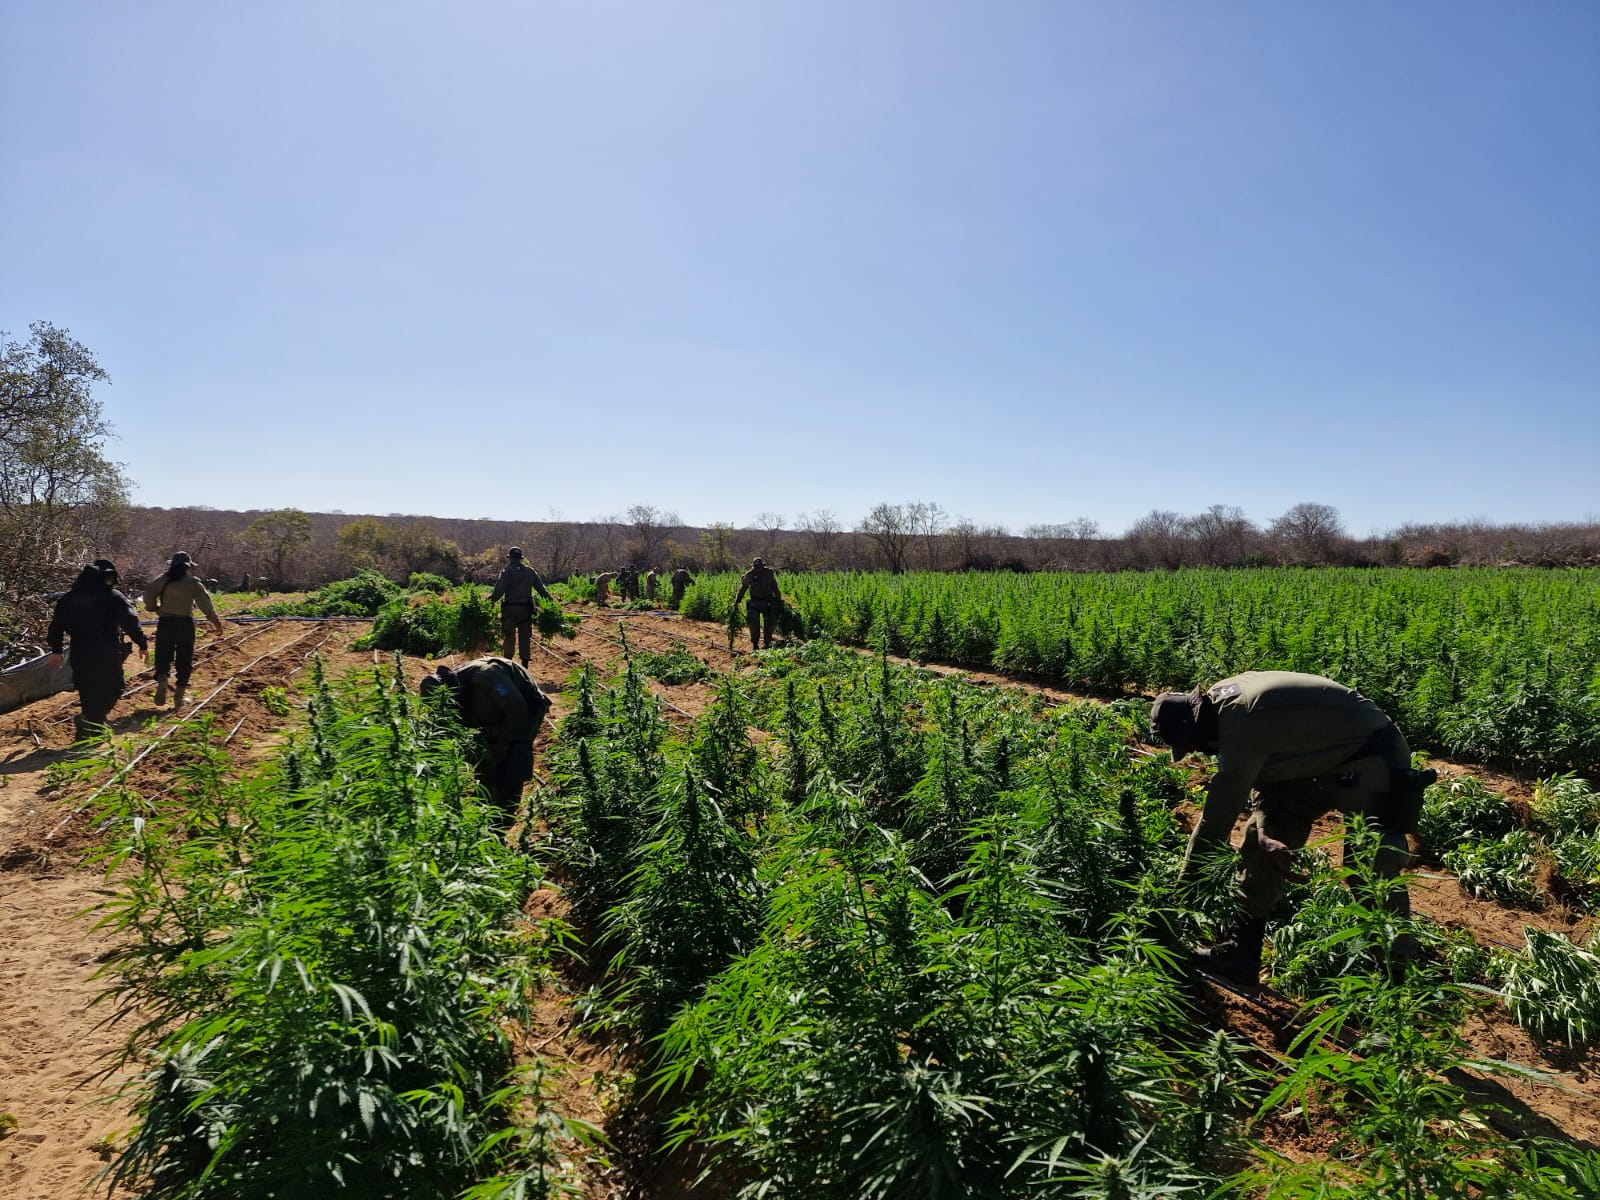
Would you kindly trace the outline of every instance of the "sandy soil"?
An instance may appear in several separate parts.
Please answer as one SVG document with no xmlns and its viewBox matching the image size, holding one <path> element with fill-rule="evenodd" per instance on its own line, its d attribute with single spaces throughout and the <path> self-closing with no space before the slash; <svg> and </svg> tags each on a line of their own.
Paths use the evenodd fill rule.
<svg viewBox="0 0 1600 1200">
<path fill-rule="evenodd" d="M 104 879 L 90 859 L 98 839 L 92 825 L 91 783 L 52 788 L 52 767 L 67 760 L 75 698 L 69 692 L 0 718 L 0 997 L 0 1113 L 14 1116 L 18 1129 L 0 1142 L 0 1195 L 10 1200 L 51 1200 L 85 1193 L 130 1120 L 104 1070 L 122 1041 L 91 1004 L 103 986 L 94 973 L 109 944 L 82 914 L 104 897 Z M 293 685 L 316 647 L 335 673 L 372 667 L 377 656 L 346 649 L 363 625 L 277 623 L 234 627 L 224 641 L 203 640 L 185 713 L 203 702 L 244 762 L 266 753 L 290 719 L 274 715 L 262 701 L 263 689 Z M 1558 1051 L 1535 1044 L 1496 1006 L 1472 1022 L 1469 1036 L 1482 1054 L 1548 1070 L 1563 1088 L 1504 1081 L 1488 1084 L 1516 1127 L 1561 1134 L 1600 1148 L 1600 1054 Z M 726 669 L 743 654 L 728 652 L 724 629 L 662 614 L 601 613 L 585 604 L 578 637 L 540 648 L 531 671 L 557 703 L 536 752 L 541 763 L 550 731 L 566 707 L 567 680 L 585 658 L 607 675 L 620 664 L 619 620 L 633 645 L 659 651 L 681 644 L 715 669 Z M 571 997 L 587 983 L 576 965 L 563 984 L 539 998 L 533 1023 L 517 1037 L 521 1057 L 539 1056 L 561 1068 L 549 1083 L 565 1112 L 603 1126 L 616 1108 L 630 1062 L 612 1047 L 575 1033 Z M 1442 924 L 1467 930 L 1481 941 L 1520 947 L 1525 924 L 1583 936 L 1586 921 L 1559 908 L 1534 913 L 1508 909 L 1467 896 L 1444 871 L 1425 867 L 1426 877 L 1414 892 L 1416 907 Z M 1281 1051 L 1293 1035 L 1296 1006 L 1268 992 L 1245 997 L 1204 985 L 1196 998 L 1202 1012 L 1268 1052 Z M 610 1134 L 623 1145 L 618 1169 L 591 1169 L 588 1194 L 598 1200 L 629 1196 L 663 1200 L 685 1194 L 685 1182 L 667 1166 L 646 1167 L 628 1154 L 629 1132 L 613 1124 Z M 152 707 L 148 683 L 130 674 L 130 692 L 112 716 L 124 760 L 158 740 L 172 725 L 172 710 Z M 709 685 L 653 685 L 673 723 L 687 723 L 710 703 Z M 1328 1138 L 1287 1124 L 1264 1132 L 1275 1147 L 1297 1158 L 1316 1154 Z M 154 792 L 164 786 L 158 750 L 131 769 L 140 786 Z M 1071 694 L 985 672 L 959 672 L 979 683 L 1030 688 L 1059 701 Z M 561 915 L 560 892 L 545 888 L 528 899 L 531 916 Z M 1513 796 L 1526 794 L 1529 780 L 1490 776 L 1490 781 Z M 407 675 L 418 680 L 432 663 L 408 659 Z M 1446 762 L 1445 770 L 1474 769 Z"/>
</svg>

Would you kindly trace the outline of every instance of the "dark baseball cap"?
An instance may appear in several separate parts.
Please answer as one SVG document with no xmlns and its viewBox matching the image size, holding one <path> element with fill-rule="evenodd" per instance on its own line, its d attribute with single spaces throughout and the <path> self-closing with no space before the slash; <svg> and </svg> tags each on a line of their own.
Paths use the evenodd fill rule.
<svg viewBox="0 0 1600 1200">
<path fill-rule="evenodd" d="M 1191 692 L 1162 692 L 1152 704 L 1150 723 L 1150 740 L 1170 746 L 1173 760 L 1180 759 L 1197 748 L 1197 712 L 1200 702 L 1200 693 L 1198 688 Z"/>
</svg>

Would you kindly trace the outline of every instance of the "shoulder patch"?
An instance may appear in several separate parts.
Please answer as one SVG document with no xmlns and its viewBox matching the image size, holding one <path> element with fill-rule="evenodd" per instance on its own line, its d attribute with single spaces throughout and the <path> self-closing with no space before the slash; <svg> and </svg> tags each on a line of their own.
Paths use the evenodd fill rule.
<svg viewBox="0 0 1600 1200">
<path fill-rule="evenodd" d="M 1240 685 L 1236 683 L 1218 684 L 1206 693 L 1214 703 L 1239 695 L 1242 689 Z"/>
</svg>

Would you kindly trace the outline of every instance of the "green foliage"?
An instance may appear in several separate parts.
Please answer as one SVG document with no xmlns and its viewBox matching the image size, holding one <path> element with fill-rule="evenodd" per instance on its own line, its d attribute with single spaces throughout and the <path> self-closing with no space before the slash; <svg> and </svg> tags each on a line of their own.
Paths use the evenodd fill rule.
<svg viewBox="0 0 1600 1200">
<path fill-rule="evenodd" d="M 572 639 L 576 638 L 576 627 L 582 618 L 576 614 L 568 614 L 556 602 L 537 599 L 533 614 L 533 624 L 539 635 L 547 639 L 557 637 Z"/>
<path fill-rule="evenodd" d="M 1600 830 L 1586 834 L 1574 833 L 1557 839 L 1550 847 L 1558 878 L 1568 897 L 1580 907 L 1593 911 L 1600 903 Z"/>
<path fill-rule="evenodd" d="M 798 574 L 784 578 L 785 597 L 807 633 L 863 645 L 884 644 L 892 654 L 942 658 L 963 666 L 1021 671 L 1077 690 L 1183 689 L 1248 669 L 1285 669 L 1328 675 L 1363 691 L 1397 720 L 1413 744 L 1463 757 L 1543 770 L 1600 771 L 1600 696 L 1592 665 L 1600 659 L 1600 586 L 1596 570 L 1477 569 L 1435 573 L 1400 569 L 1274 570 L 1008 574 L 1004 573 Z M 736 576 L 706 575 L 688 593 L 683 611 L 697 620 L 727 621 Z"/>
<path fill-rule="evenodd" d="M 643 681 L 648 657 L 630 652 L 624 675 L 606 690 L 583 670 L 540 800 L 551 838 L 537 849 L 560 875 L 594 961 L 608 967 L 583 1008 L 590 1023 L 639 1046 L 649 1099 L 640 1115 L 664 1124 L 668 1143 L 730 1196 L 834 1198 L 1251 1195 L 1514 1196 L 1524 1176 L 1552 1189 L 1570 1168 L 1503 1141 L 1485 1119 L 1486 1102 L 1449 1081 L 1469 1060 L 1460 1033 L 1477 995 L 1460 981 L 1495 983 L 1503 967 L 1492 953 L 1469 954 L 1435 926 L 1390 912 L 1397 884 L 1374 875 L 1375 834 L 1355 819 L 1347 832 L 1349 869 L 1337 871 L 1315 850 L 1299 910 L 1272 933 L 1274 980 L 1304 996 L 1317 1030 L 1268 1076 L 1249 1052 L 1197 1024 L 1181 971 L 1152 935 L 1211 931 L 1232 905 L 1231 856 L 1219 855 L 1182 896 L 1173 887 L 1185 840 L 1171 809 L 1186 795 L 1184 773 L 1134 747 L 1147 715 L 1143 704 L 1061 706 L 852 653 L 824 638 L 744 659 L 691 729 L 669 730 Z M 1252 1110 L 1280 1120 L 1310 1105 L 1336 1111 L 1343 1142 L 1325 1168 L 1262 1159 L 1236 1176 Z M 1435 805 L 1495 821 L 1506 805 L 1446 791 Z M 863 614 L 882 647 L 900 636 L 882 614 Z"/>
<path fill-rule="evenodd" d="M 1313 875 L 1301 891 L 1292 915 L 1270 933 L 1272 982 L 1289 995 L 1314 997 L 1338 986 L 1340 981 L 1354 976 L 1398 974 L 1403 965 L 1396 957 L 1397 948 L 1429 948 L 1442 940 L 1433 925 L 1396 913 L 1399 897 L 1408 884 L 1405 878 L 1385 879 L 1375 869 L 1380 834 L 1357 815 L 1346 822 L 1343 866 L 1334 866 L 1325 854 L 1312 855 Z"/>
<path fill-rule="evenodd" d="M 1282 1106 L 1325 1113 L 1337 1140 L 1326 1161 L 1292 1165 L 1265 1153 L 1234 1182 L 1260 1196 L 1407 1197 L 1506 1195 L 1519 1154 L 1508 1149 L 1483 1121 L 1461 1119 L 1473 1102 L 1455 1081 L 1461 1068 L 1495 1072 L 1509 1067 L 1470 1059 L 1461 1029 L 1464 1016 L 1486 1002 L 1424 960 L 1398 960 L 1394 954 L 1407 938 L 1428 939 L 1428 927 L 1392 913 L 1392 893 L 1404 883 L 1382 879 L 1372 865 L 1377 835 L 1357 818 L 1347 832 L 1349 866 L 1335 873 L 1324 869 L 1295 922 L 1274 934 L 1274 981 L 1309 998 L 1308 1018 L 1290 1049 L 1287 1075 L 1263 1102 L 1263 1113 Z"/>
<path fill-rule="evenodd" d="M 1534 835 L 1525 830 L 1516 830 L 1497 840 L 1463 844 L 1443 855 L 1444 865 L 1455 872 L 1462 887 L 1473 895 L 1535 910 L 1543 904 L 1535 883 L 1535 855 L 1537 843 Z"/>
<path fill-rule="evenodd" d="M 572 1147 L 594 1148 L 603 1141 L 598 1128 L 562 1113 L 545 1083 L 549 1070 L 541 1061 L 528 1070 L 518 1072 L 512 1083 L 487 1099 L 492 1110 L 515 1112 L 517 1122 L 488 1136 L 475 1151 L 480 1161 L 506 1164 L 509 1168 L 463 1192 L 458 1200 L 549 1200 L 556 1197 L 584 1195 L 584 1188 L 577 1181 Z"/>
<path fill-rule="evenodd" d="M 1512 960 L 1504 985 L 1504 999 L 1514 1020 L 1537 1038 L 1560 1041 L 1572 1047 L 1600 1042 L 1600 938 L 1592 938 L 1585 948 L 1560 935 L 1529 927 L 1524 930 L 1526 945 L 1523 953 Z"/>
<path fill-rule="evenodd" d="M 1426 790 L 1417 832 L 1434 853 L 1441 855 L 1459 844 L 1496 839 L 1517 829 L 1518 825 L 1516 814 L 1500 795 L 1489 788 L 1476 776 L 1462 775 L 1441 779 Z"/>
<path fill-rule="evenodd" d="M 412 571 L 406 585 L 406 590 L 414 592 L 424 591 L 434 593 L 442 593 L 448 591 L 452 586 L 451 581 L 442 576 L 425 572 Z"/>
<path fill-rule="evenodd" d="M 511 1166 L 511 1147 L 498 1157 L 490 1138 L 507 1115 L 499 1082 L 509 1060 L 503 1021 L 521 1011 L 525 992 L 545 953 L 541 937 L 520 919 L 520 900 L 535 879 L 530 863 L 499 841 L 454 736 L 435 736 L 393 675 L 336 694 L 316 668 L 307 730 L 269 771 L 236 779 L 208 722 L 186 731 L 175 806 L 158 808 L 124 788 L 103 815 L 115 834 L 104 861 L 116 894 L 102 906 L 100 923 L 120 941 L 105 969 L 113 1013 L 131 1025 L 123 1060 L 140 1068 L 125 1088 L 139 1124 L 108 1176 L 152 1199 L 347 1194 L 377 1197 L 450 1197 L 486 1173 Z"/>
<path fill-rule="evenodd" d="M 254 605 L 250 611 L 257 616 L 374 616 L 385 606 L 402 595 L 402 589 L 388 578 L 373 570 L 362 570 L 351 578 L 331 583 L 299 601 Z"/>
<path fill-rule="evenodd" d="M 444 594 L 420 593 L 402 595 L 386 604 L 378 613 L 371 634 L 354 644 L 360 649 L 397 650 L 407 654 L 430 657 L 455 652 L 476 652 L 498 641 L 498 616 L 487 602 L 485 589 L 468 585 Z"/>
<path fill-rule="evenodd" d="M 1567 837 L 1600 834 L 1600 792 L 1596 792 L 1589 781 L 1571 773 L 1540 780 L 1535 786 L 1531 812 L 1533 826 L 1552 841 Z"/>
<path fill-rule="evenodd" d="M 593 581 L 585 576 L 575 575 L 563 581 L 554 582 L 549 585 L 551 591 L 559 600 L 567 602 L 591 602 L 597 597 L 597 589 Z"/>
<path fill-rule="evenodd" d="M 636 651 L 634 656 L 638 669 L 646 676 L 668 685 L 678 685 L 704 681 L 712 676 L 713 671 L 684 647 L 675 645 L 665 652 Z"/>
</svg>

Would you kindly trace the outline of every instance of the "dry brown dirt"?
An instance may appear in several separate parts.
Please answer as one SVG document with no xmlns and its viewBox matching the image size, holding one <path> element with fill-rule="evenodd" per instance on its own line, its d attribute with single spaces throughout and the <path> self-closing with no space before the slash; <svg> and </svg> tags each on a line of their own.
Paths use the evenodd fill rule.
<svg viewBox="0 0 1600 1200">
<path fill-rule="evenodd" d="M 67 692 L 0 718 L 0 995 L 0 1113 L 14 1116 L 18 1128 L 0 1143 L 0 1195 L 10 1200 L 52 1200 L 85 1192 L 130 1124 L 104 1071 L 122 1042 L 91 1004 L 103 986 L 94 973 L 109 944 L 84 914 L 105 896 L 105 880 L 91 859 L 98 842 L 85 801 L 94 786 L 52 787 L 51 768 L 68 755 L 75 696 Z M 203 702 L 245 764 L 266 753 L 294 717 L 276 716 L 262 701 L 262 689 L 294 686 L 315 648 L 334 674 L 372 667 L 379 656 L 347 650 L 365 625 L 285 623 L 233 627 L 224 641 L 203 640 L 186 711 Z M 1562 1086 L 1496 1081 L 1484 1085 L 1510 1112 L 1514 1127 L 1563 1135 L 1593 1149 L 1600 1145 L 1600 1055 L 1555 1050 L 1535 1043 L 1497 1005 L 1472 1021 L 1468 1034 L 1479 1053 L 1547 1070 Z M 584 604 L 577 638 L 540 646 L 531 671 L 556 702 L 537 749 L 540 762 L 551 730 L 566 707 L 566 682 L 582 660 L 609 674 L 621 664 L 620 621 L 633 645 L 660 651 L 679 644 L 719 671 L 743 657 L 728 651 L 724 629 L 662 614 L 603 612 Z M 578 966 L 560 988 L 539 997 L 531 1027 L 515 1032 L 520 1058 L 539 1056 L 559 1068 L 552 1081 L 559 1103 L 570 1115 L 604 1126 L 615 1111 L 630 1062 L 624 1053 L 576 1032 L 571 994 L 586 982 Z M 1519 946 L 1524 924 L 1584 936 L 1586 920 L 1562 909 L 1515 911 L 1467 896 L 1444 871 L 1430 869 L 1413 894 L 1417 910 L 1488 943 Z M 1249 997 L 1201 984 L 1200 1010 L 1268 1053 L 1282 1050 L 1294 1035 L 1296 1006 L 1266 991 Z M 667 1200 L 687 1193 L 684 1178 L 669 1165 L 605 1170 L 591 1159 L 587 1194 L 597 1200 L 628 1196 Z M 172 709 L 155 710 L 140 675 L 130 671 L 130 693 L 112 715 L 125 758 L 159 738 L 173 723 Z M 688 723 L 710 703 L 709 685 L 652 686 L 673 723 Z M 1327 1132 L 1283 1123 L 1262 1131 L 1274 1147 L 1296 1159 L 1315 1155 L 1328 1144 Z M 1062 702 L 1072 694 L 985 672 L 959 672 L 984 685 L 1025 687 Z M 549 887 L 531 895 L 526 910 L 536 917 L 563 913 L 560 892 Z M 160 755 L 152 754 L 132 770 L 146 794 L 162 789 Z M 1514 796 L 1526 794 L 1528 781 L 1499 776 L 1489 781 Z M 415 682 L 432 663 L 408 659 L 405 673 Z M 1449 771 L 1474 769 L 1446 762 Z"/>
</svg>

